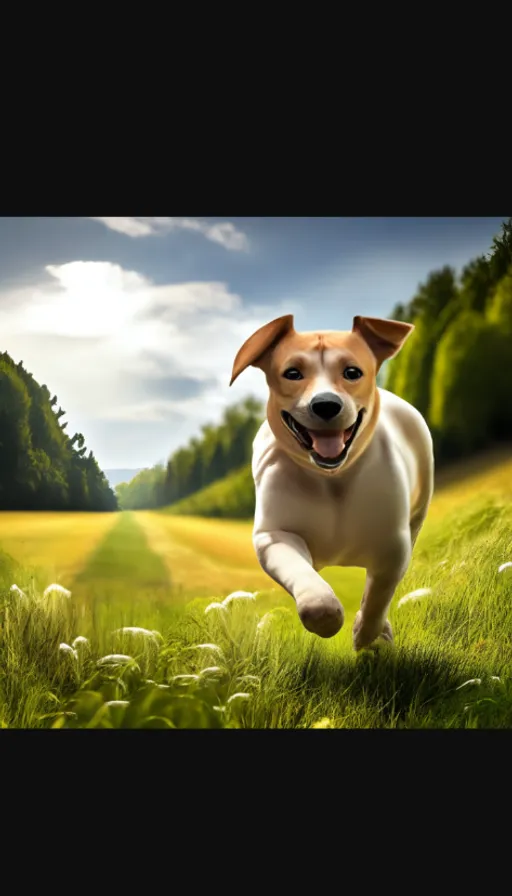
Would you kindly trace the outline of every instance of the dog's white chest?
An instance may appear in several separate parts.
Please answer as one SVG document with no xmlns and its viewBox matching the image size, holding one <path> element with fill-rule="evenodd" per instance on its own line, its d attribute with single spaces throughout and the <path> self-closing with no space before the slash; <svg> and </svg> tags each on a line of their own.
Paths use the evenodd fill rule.
<svg viewBox="0 0 512 896">
<path fill-rule="evenodd" d="M 396 533 L 408 525 L 410 510 L 410 483 L 399 453 L 386 438 L 376 437 L 361 460 L 339 477 L 327 477 L 307 473 L 284 456 L 266 432 L 256 444 L 253 464 L 256 486 L 255 532 L 282 530 L 300 535 L 307 544 L 316 569 L 332 565 L 368 567 L 376 557 L 385 553 Z"/>
</svg>

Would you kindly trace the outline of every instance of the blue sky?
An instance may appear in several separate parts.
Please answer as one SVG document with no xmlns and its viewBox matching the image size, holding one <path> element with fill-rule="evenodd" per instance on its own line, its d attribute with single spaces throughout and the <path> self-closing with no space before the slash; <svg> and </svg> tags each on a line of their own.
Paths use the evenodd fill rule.
<svg viewBox="0 0 512 896">
<path fill-rule="evenodd" d="M 240 344 L 258 327 L 280 314 L 294 313 L 296 329 L 350 329 L 354 314 L 388 317 L 396 302 L 408 302 L 429 272 L 448 263 L 458 270 L 472 258 L 488 251 L 505 217 L 478 218 L 195 218 L 0 218 L 0 345 L 53 392 L 67 412 L 68 432 L 82 431 L 103 468 L 148 466 L 164 460 L 207 422 L 217 422 L 224 407 L 248 394 L 266 397 L 264 376 L 250 369 L 228 388 L 233 358 Z"/>
</svg>

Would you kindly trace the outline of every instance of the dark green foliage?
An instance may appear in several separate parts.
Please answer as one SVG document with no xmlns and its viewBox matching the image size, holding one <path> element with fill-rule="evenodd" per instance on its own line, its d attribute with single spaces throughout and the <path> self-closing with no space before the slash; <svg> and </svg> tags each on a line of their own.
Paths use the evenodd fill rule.
<svg viewBox="0 0 512 896">
<path fill-rule="evenodd" d="M 202 439 L 193 438 L 186 447 L 178 449 L 170 458 L 165 469 L 159 466 L 142 471 L 131 482 L 118 485 L 116 490 L 120 506 L 124 509 L 136 509 L 160 507 L 176 503 L 222 479 L 250 461 L 253 441 L 263 417 L 263 409 L 260 403 L 252 398 L 247 398 L 238 405 L 227 408 L 219 426 L 206 425 L 202 429 Z M 208 515 L 227 516 L 219 506 L 218 497 L 214 491 L 213 505 Z M 240 515 L 250 516 L 254 498 L 250 495 L 242 501 L 244 508 L 249 507 L 248 512 Z M 233 503 L 238 507 L 240 503 L 238 494 Z"/>
<path fill-rule="evenodd" d="M 482 256 L 470 262 L 463 270 L 461 277 L 460 300 L 461 304 L 465 309 L 479 312 L 483 312 L 493 290 L 493 283 L 490 264 L 488 259 Z"/>
<path fill-rule="evenodd" d="M 433 339 L 428 324 L 420 317 L 415 328 L 395 362 L 396 366 L 394 373 L 394 391 L 407 401 L 413 405 L 424 415 L 427 411 L 430 398 L 430 392 L 431 372 L 436 345 Z"/>
<path fill-rule="evenodd" d="M 66 412 L 60 408 L 56 411 L 57 397 L 53 397 L 45 385 L 40 386 L 24 368 L 22 362 L 16 364 L 6 352 L 0 355 L 0 510 L 116 510 L 117 500 L 91 451 L 86 458 L 83 435 L 77 434 L 70 439 L 64 431 L 67 424 L 60 421 Z"/>
<path fill-rule="evenodd" d="M 501 234 L 494 238 L 489 258 L 489 262 L 491 273 L 491 277 L 493 285 L 497 285 L 509 272 L 512 264 L 512 218 L 502 224 L 502 230 Z"/>
<path fill-rule="evenodd" d="M 512 438 L 512 405 L 511 401 L 512 383 L 512 265 L 508 273 L 500 282 L 490 302 L 487 316 L 490 323 L 496 328 L 496 350 L 492 360 L 493 382 L 493 390 L 496 400 L 496 411 L 493 421 L 493 433 L 500 438 Z"/>
<path fill-rule="evenodd" d="M 158 506 L 159 497 L 163 491 L 165 480 L 165 469 L 161 464 L 154 467 L 142 470 L 128 483 L 121 483 L 116 486 L 116 493 L 119 505 L 123 509 L 134 509 L 153 508 Z"/>
<path fill-rule="evenodd" d="M 455 273 L 449 266 L 429 275 L 425 283 L 420 285 L 417 293 L 405 310 L 399 305 L 399 310 L 407 312 L 403 319 L 413 321 L 416 328 L 397 357 L 390 362 L 386 380 L 386 388 L 396 393 L 415 406 L 422 414 L 426 415 L 430 401 L 431 376 L 437 344 L 444 331 L 458 310 L 456 303 L 457 290 Z"/>
<path fill-rule="evenodd" d="M 470 261 L 463 270 L 458 284 L 453 271 L 447 267 L 430 275 L 407 306 L 396 306 L 390 317 L 414 322 L 416 329 L 399 354 L 386 365 L 385 387 L 414 405 L 424 416 L 433 431 L 437 462 L 464 455 L 479 449 L 496 439 L 510 438 L 512 434 L 512 413 L 509 409 L 512 384 L 512 219 L 503 223 L 501 234 L 494 238 L 490 253 Z"/>
<path fill-rule="evenodd" d="M 432 403 L 429 412 L 429 418 L 440 448 L 445 455 L 462 456 L 481 448 L 488 442 L 493 420 L 497 410 L 495 389 L 489 388 L 489 371 L 494 370 L 496 354 L 500 351 L 500 336 L 496 328 L 486 320 L 484 316 L 474 311 L 467 311 L 460 314 L 444 336 L 439 345 L 434 366 Z"/>
<path fill-rule="evenodd" d="M 492 300 L 489 304 L 488 316 L 489 320 L 497 326 L 503 334 L 508 337 L 512 337 L 512 264 L 510 270 L 505 277 L 503 277 L 493 295 Z"/>
<path fill-rule="evenodd" d="M 169 508 L 169 512 L 177 514 L 234 519 L 249 519 L 253 517 L 255 508 L 255 488 L 250 464 L 247 464 L 239 470 L 234 472 L 174 504 Z"/>
</svg>

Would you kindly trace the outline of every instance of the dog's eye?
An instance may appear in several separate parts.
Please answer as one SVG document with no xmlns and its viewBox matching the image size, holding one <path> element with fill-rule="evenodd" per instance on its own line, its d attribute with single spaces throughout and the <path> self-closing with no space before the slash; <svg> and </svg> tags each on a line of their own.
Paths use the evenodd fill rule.
<svg viewBox="0 0 512 896">
<path fill-rule="evenodd" d="M 299 380 L 303 379 L 302 373 L 296 368 L 291 367 L 286 370 L 283 374 L 284 378 L 291 380 Z"/>
<path fill-rule="evenodd" d="M 350 380 L 354 380 L 358 379 L 363 376 L 363 372 L 359 368 L 355 367 L 347 367 L 343 373 L 344 378 Z"/>
</svg>

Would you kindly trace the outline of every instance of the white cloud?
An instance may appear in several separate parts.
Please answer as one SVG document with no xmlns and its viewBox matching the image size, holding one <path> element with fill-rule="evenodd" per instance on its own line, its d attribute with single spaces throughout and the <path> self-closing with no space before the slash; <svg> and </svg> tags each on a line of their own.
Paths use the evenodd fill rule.
<svg viewBox="0 0 512 896">
<path fill-rule="evenodd" d="M 247 249 L 249 244 L 247 236 L 230 222 L 211 224 L 195 218 L 175 217 L 91 217 L 90 220 L 98 221 L 110 229 L 134 238 L 165 234 L 177 230 L 186 230 L 199 233 L 208 239 L 221 245 L 228 250 L 243 251 Z"/>
<path fill-rule="evenodd" d="M 218 420 L 223 409 L 249 393 L 264 399 L 268 393 L 263 373 L 251 368 L 229 389 L 233 360 L 242 342 L 266 321 L 295 309 L 285 306 L 248 307 L 225 283 L 199 282 L 157 285 L 137 272 L 128 271 L 112 263 L 75 261 L 68 264 L 47 266 L 47 278 L 36 287 L 0 293 L 0 330 L 3 350 L 7 350 L 17 363 L 20 359 L 40 384 L 45 382 L 67 412 L 68 431 L 82 430 L 108 433 L 103 427 L 123 424 L 125 451 L 102 462 L 104 466 L 141 465 L 141 458 L 130 453 L 127 432 L 132 430 L 134 443 L 141 444 L 141 427 L 161 422 L 166 442 L 147 446 L 146 463 L 168 454 L 189 438 L 202 424 Z M 179 379 L 200 381 L 202 393 L 181 400 L 178 391 L 165 396 L 165 378 L 179 387 Z"/>
</svg>

